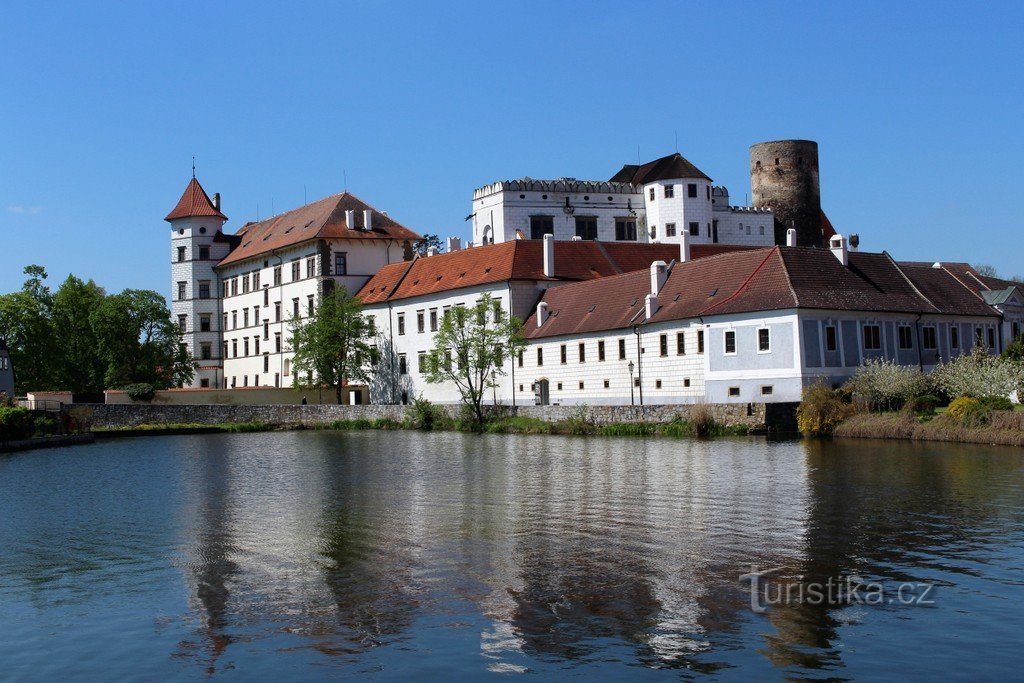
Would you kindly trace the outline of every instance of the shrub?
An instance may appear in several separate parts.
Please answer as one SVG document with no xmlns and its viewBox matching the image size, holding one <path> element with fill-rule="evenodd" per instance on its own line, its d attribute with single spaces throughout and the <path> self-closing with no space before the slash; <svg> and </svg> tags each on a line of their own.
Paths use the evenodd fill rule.
<svg viewBox="0 0 1024 683">
<path fill-rule="evenodd" d="M 410 406 L 407 415 L 407 419 L 411 428 L 426 431 L 443 428 L 443 426 L 447 420 L 447 416 L 442 408 L 435 405 L 425 398 L 417 397 Z"/>
<path fill-rule="evenodd" d="M 599 434 L 606 436 L 653 436 L 657 434 L 657 425 L 652 423 L 626 422 L 605 425 L 599 428 Z"/>
<path fill-rule="evenodd" d="M 934 414 L 936 409 L 943 404 L 942 398 L 932 395 L 925 395 L 923 396 L 917 396 L 910 399 L 904 404 L 903 410 L 907 413 L 926 416 L 930 416 Z"/>
<path fill-rule="evenodd" d="M 912 397 L 928 394 L 931 390 L 931 381 L 919 368 L 903 366 L 893 361 L 885 359 L 871 359 L 859 367 L 846 386 L 856 399 L 874 410 L 898 410 Z"/>
<path fill-rule="evenodd" d="M 1014 405 L 1010 399 L 1004 396 L 991 396 L 981 399 L 982 404 L 990 411 L 1010 411 L 1014 410 Z"/>
<path fill-rule="evenodd" d="M 0 441 L 24 439 L 32 436 L 35 427 L 31 411 L 20 407 L 0 406 Z"/>
<path fill-rule="evenodd" d="M 58 430 L 58 421 L 56 417 L 52 415 L 39 413 L 32 416 L 33 435 L 38 436 L 43 436 L 56 434 Z"/>
<path fill-rule="evenodd" d="M 951 402 L 946 414 L 952 420 L 965 427 L 972 427 L 983 426 L 989 422 L 990 411 L 980 399 L 967 396 L 963 396 Z"/>
<path fill-rule="evenodd" d="M 978 398 L 995 397 L 1007 397 L 1024 382 L 1024 371 L 1020 362 L 991 355 L 981 348 L 977 346 L 971 353 L 960 356 L 949 363 L 942 365 L 935 370 L 933 377 L 938 386 L 951 397 L 961 397 L 966 396 Z"/>
<path fill-rule="evenodd" d="M 144 383 L 126 385 L 123 389 L 132 401 L 142 401 L 147 402 L 152 400 L 155 395 L 155 388 L 150 384 Z"/>
<path fill-rule="evenodd" d="M 700 403 L 696 403 L 690 411 L 689 422 L 692 432 L 695 436 L 702 437 L 710 436 L 716 432 L 718 425 L 710 409 L 707 405 Z"/>
<path fill-rule="evenodd" d="M 821 381 L 804 389 L 802 400 L 797 409 L 797 425 L 801 432 L 810 436 L 820 436 L 832 434 L 841 422 L 856 412 L 853 406 L 846 401 L 841 391 L 831 389 Z"/>
<path fill-rule="evenodd" d="M 559 423 L 558 430 L 561 433 L 573 435 L 580 435 L 593 434 L 595 427 L 595 422 L 585 405 L 581 405 L 574 408 L 570 413 L 569 417 Z"/>
</svg>

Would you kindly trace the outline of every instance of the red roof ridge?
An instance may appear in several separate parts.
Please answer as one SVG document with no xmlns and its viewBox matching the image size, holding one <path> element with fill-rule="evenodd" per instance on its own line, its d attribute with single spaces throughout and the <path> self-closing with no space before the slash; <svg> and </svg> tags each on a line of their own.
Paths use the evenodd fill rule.
<svg viewBox="0 0 1024 683">
<path fill-rule="evenodd" d="M 883 255 L 889 260 L 900 275 L 922 299 L 930 305 L 936 312 L 940 312 L 941 309 L 924 294 L 902 269 L 897 261 L 885 250 L 882 251 Z"/>
<path fill-rule="evenodd" d="M 747 286 L 762 268 L 766 265 L 773 255 L 779 253 L 779 247 L 775 246 L 770 249 L 768 253 L 758 266 L 752 271 L 744 281 L 731 295 L 720 301 L 699 311 L 697 317 L 703 316 L 715 308 L 725 304 L 738 296 Z M 787 283 L 789 280 L 788 269 L 786 270 L 787 276 Z"/>
</svg>

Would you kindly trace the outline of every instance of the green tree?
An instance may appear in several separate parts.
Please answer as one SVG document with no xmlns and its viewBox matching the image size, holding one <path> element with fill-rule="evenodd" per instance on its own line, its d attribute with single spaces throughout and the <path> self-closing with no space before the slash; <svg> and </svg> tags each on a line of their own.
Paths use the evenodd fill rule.
<svg viewBox="0 0 1024 683">
<path fill-rule="evenodd" d="M 486 390 L 496 386 L 497 377 L 505 375 L 505 362 L 512 358 L 526 345 L 518 333 L 522 324 L 518 319 L 501 315 L 500 308 L 489 294 L 485 294 L 473 307 L 454 306 L 445 313 L 434 339 L 434 348 L 428 353 L 427 381 L 431 383 L 453 382 L 458 390 L 463 404 L 471 409 L 479 424 L 484 422 L 482 406 Z"/>
<path fill-rule="evenodd" d="M 343 402 L 343 388 L 347 382 L 367 380 L 366 364 L 370 355 L 369 339 L 374 335 L 369 320 L 363 316 L 361 302 L 351 296 L 342 288 L 337 288 L 329 294 L 321 296 L 313 315 L 305 319 L 293 318 L 290 324 L 291 334 L 293 385 L 298 389 L 318 388 L 325 385 L 334 386 L 338 403 Z"/>
<path fill-rule="evenodd" d="M 104 387 L 104 377 L 107 365 L 101 352 L 99 340 L 90 318 L 92 312 L 100 307 L 106 296 L 103 289 L 90 280 L 86 282 L 70 274 L 52 297 L 51 322 L 59 342 L 60 352 L 55 359 L 55 382 L 62 388 L 76 393 L 101 391 Z"/>
<path fill-rule="evenodd" d="M 23 270 L 28 277 L 21 290 L 0 296 L 0 332 L 6 339 L 16 372 L 16 393 L 23 393 L 27 391 L 56 389 L 55 359 L 58 350 L 51 318 L 52 295 L 45 283 L 47 275 L 43 267 L 31 264 Z"/>
<path fill-rule="evenodd" d="M 191 381 L 197 364 L 188 354 L 181 340 L 181 332 L 173 322 L 163 297 L 155 291 L 127 289 L 120 293 L 106 297 L 90 315 L 90 322 L 95 332 L 100 353 L 106 366 L 104 378 L 106 387 L 121 387 L 129 384 L 148 383 L 159 389 L 177 386 Z"/>
<path fill-rule="evenodd" d="M 430 248 L 435 248 L 439 254 L 442 252 L 443 248 L 441 240 L 438 235 L 425 233 L 422 241 L 417 242 L 413 248 L 414 251 L 421 256 L 426 256 Z"/>
</svg>

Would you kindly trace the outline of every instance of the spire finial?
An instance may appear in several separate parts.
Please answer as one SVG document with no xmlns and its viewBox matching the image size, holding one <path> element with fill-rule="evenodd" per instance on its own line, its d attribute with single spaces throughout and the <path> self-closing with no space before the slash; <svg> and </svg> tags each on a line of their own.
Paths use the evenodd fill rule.
<svg viewBox="0 0 1024 683">
<path fill-rule="evenodd" d="M 195 176 L 195 168 L 196 170 L 195 161 L 195 155 L 193 155 L 192 158 L 192 177 L 194 180 Z"/>
</svg>

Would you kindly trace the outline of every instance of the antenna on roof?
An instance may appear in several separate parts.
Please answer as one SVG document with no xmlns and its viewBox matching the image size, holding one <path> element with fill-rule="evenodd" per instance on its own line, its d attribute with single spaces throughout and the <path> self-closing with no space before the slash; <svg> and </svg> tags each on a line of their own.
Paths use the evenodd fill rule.
<svg viewBox="0 0 1024 683">
<path fill-rule="evenodd" d="M 192 158 L 192 176 L 193 180 L 196 176 L 195 175 L 195 168 L 196 170 L 195 161 L 195 155 L 193 155 Z"/>
</svg>

